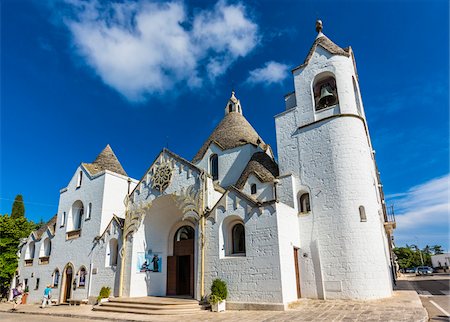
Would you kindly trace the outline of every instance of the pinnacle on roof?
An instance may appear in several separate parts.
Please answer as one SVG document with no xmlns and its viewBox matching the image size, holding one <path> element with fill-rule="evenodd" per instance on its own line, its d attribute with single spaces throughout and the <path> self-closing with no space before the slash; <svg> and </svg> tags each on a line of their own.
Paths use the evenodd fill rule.
<svg viewBox="0 0 450 322">
<path fill-rule="evenodd" d="M 101 152 L 92 163 L 83 163 L 83 166 L 93 175 L 102 171 L 107 170 L 126 176 L 127 174 L 120 163 L 112 149 L 109 144 L 101 151 Z"/>
<path fill-rule="evenodd" d="M 226 107 L 225 108 L 225 115 L 230 114 L 228 113 L 236 112 L 240 114 L 242 114 L 242 108 L 239 99 L 236 98 L 234 89 L 232 91 L 231 96 L 227 103 Z"/>
</svg>

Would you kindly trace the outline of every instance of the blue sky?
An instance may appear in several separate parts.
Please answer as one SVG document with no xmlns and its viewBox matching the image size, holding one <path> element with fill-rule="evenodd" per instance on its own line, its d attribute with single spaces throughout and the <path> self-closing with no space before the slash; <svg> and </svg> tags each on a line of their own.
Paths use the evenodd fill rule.
<svg viewBox="0 0 450 322">
<path fill-rule="evenodd" d="M 315 38 L 315 19 L 322 18 L 324 25 L 324 33 L 341 47 L 352 46 L 355 53 L 364 105 L 388 204 L 394 204 L 397 216 L 396 244 L 440 244 L 449 248 L 449 16 L 448 1 L 217 1 L 188 1 L 160 2 L 124 0 L 116 3 L 97 1 L 44 1 L 2 0 L 1 5 L 1 124 L 0 213 L 9 213 L 14 196 L 20 193 L 24 196 L 27 218 L 47 220 L 56 213 L 60 189 L 66 185 L 80 162 L 91 162 L 109 142 L 130 177 L 140 178 L 160 150 L 165 146 L 190 160 L 223 116 L 223 109 L 233 87 L 242 103 L 244 114 L 264 139 L 275 149 L 276 142 L 273 116 L 284 110 L 283 95 L 294 89 L 290 69 L 302 63 Z"/>
</svg>

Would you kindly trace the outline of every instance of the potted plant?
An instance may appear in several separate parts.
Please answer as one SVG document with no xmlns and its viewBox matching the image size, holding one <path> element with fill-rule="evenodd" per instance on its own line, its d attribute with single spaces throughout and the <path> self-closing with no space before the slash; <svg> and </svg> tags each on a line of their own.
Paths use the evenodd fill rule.
<svg viewBox="0 0 450 322">
<path fill-rule="evenodd" d="M 106 286 L 102 287 L 97 298 L 97 302 L 100 303 L 107 302 L 111 292 L 111 288 L 109 287 L 104 287 Z"/>
<path fill-rule="evenodd" d="M 223 280 L 219 279 L 215 279 L 212 284 L 211 287 L 211 294 L 209 297 L 209 303 L 211 304 L 211 308 L 213 312 L 218 312 L 225 311 L 226 306 L 226 302 L 225 301 L 227 297 L 228 293 L 226 284 Z"/>
<path fill-rule="evenodd" d="M 29 287 L 27 286 L 26 286 L 22 295 L 22 302 L 20 303 L 25 304 L 26 304 L 29 291 Z"/>
</svg>

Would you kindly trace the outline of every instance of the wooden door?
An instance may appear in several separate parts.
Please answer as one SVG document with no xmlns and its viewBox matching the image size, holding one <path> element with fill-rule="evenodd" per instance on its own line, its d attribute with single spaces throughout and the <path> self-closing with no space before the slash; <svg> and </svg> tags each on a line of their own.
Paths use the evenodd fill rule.
<svg viewBox="0 0 450 322">
<path fill-rule="evenodd" d="M 295 271 L 296 279 L 297 297 L 300 298 L 301 298 L 300 279 L 299 259 L 298 253 L 299 249 L 294 247 L 294 259 Z"/>
<path fill-rule="evenodd" d="M 167 289 L 166 294 L 169 295 L 176 295 L 177 293 L 177 279 L 176 281 L 177 273 L 177 256 L 167 256 Z"/>
<path fill-rule="evenodd" d="M 64 289 L 65 293 L 64 294 L 63 301 L 66 302 L 71 298 L 72 277 L 72 271 L 71 267 L 68 267 L 66 270 L 66 275 Z"/>
</svg>

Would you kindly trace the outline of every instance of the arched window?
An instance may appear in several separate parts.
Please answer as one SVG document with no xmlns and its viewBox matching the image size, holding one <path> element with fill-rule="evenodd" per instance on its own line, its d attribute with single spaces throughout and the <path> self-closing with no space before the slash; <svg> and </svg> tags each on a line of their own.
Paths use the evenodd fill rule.
<svg viewBox="0 0 450 322">
<path fill-rule="evenodd" d="M 217 154 L 213 154 L 210 158 L 210 173 L 213 178 L 213 180 L 218 180 L 219 175 L 218 160 L 218 156 Z"/>
<path fill-rule="evenodd" d="M 189 226 L 184 226 L 180 228 L 179 228 L 175 234 L 174 239 L 175 242 L 185 240 L 189 240 L 194 239 L 195 232 L 193 228 Z"/>
<path fill-rule="evenodd" d="M 78 275 L 78 287 L 82 287 L 81 288 L 85 287 L 86 281 L 86 268 L 83 266 L 82 266 L 79 271 Z"/>
<path fill-rule="evenodd" d="M 232 228 L 232 254 L 245 254 L 246 251 L 245 246 L 245 229 L 243 224 L 241 223 L 236 223 Z"/>
<path fill-rule="evenodd" d="M 72 205 L 71 214 L 72 219 L 71 222 L 72 227 L 69 227 L 69 224 L 68 227 L 68 231 L 81 229 L 82 217 L 83 219 L 84 211 L 84 207 L 83 203 L 79 200 Z"/>
<path fill-rule="evenodd" d="M 230 103 L 228 107 L 229 108 L 229 112 L 232 112 L 232 106 Z"/>
<path fill-rule="evenodd" d="M 107 248 L 106 261 L 106 266 L 109 267 L 113 266 L 117 266 L 118 258 L 118 243 L 117 239 L 113 238 L 109 241 Z"/>
<path fill-rule="evenodd" d="M 314 96 L 315 106 L 315 110 L 318 111 L 338 104 L 339 102 L 337 91 L 336 82 L 335 78 L 332 74 L 327 72 L 318 76 L 314 82 L 313 90 Z"/>
<path fill-rule="evenodd" d="M 57 286 L 58 288 L 59 282 L 60 274 L 58 269 L 54 269 L 56 270 L 53 272 L 52 278 L 53 276 L 52 281 L 52 287 L 56 288 Z"/>
<path fill-rule="evenodd" d="M 41 245 L 39 256 L 40 258 L 42 257 L 46 257 L 50 256 L 51 252 L 51 243 L 50 238 L 47 237 L 43 242 Z"/>
<path fill-rule="evenodd" d="M 257 188 L 256 184 L 252 184 L 251 187 L 251 194 L 253 195 L 257 193 Z"/>
<path fill-rule="evenodd" d="M 366 222 L 367 220 L 367 219 L 364 206 L 359 206 L 360 221 L 362 222 Z"/>
<path fill-rule="evenodd" d="M 310 205 L 310 200 L 309 193 L 302 193 L 299 199 L 299 204 L 300 212 L 303 213 L 309 212 L 311 210 Z"/>
<path fill-rule="evenodd" d="M 25 259 L 33 259 L 35 255 L 35 244 L 33 240 L 32 242 L 30 242 L 26 250 L 25 257 Z"/>
</svg>

